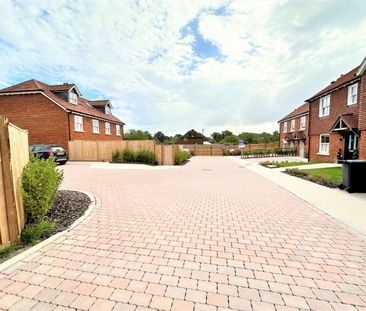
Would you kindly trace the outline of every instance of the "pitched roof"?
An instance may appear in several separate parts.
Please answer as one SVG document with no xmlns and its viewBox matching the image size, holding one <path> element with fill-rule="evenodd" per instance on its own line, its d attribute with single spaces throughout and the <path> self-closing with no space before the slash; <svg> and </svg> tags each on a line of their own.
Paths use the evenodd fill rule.
<svg viewBox="0 0 366 311">
<path fill-rule="evenodd" d="M 207 139 L 203 134 L 199 133 L 193 129 L 189 131 L 182 136 L 182 138 L 200 138 Z"/>
<path fill-rule="evenodd" d="M 343 114 L 339 116 L 334 124 L 331 129 L 331 131 L 334 131 L 337 125 L 342 121 L 342 124 L 346 126 L 350 130 L 359 128 L 358 127 L 358 120 L 355 115 L 352 114 L 354 113 L 346 113 L 348 114 Z"/>
<path fill-rule="evenodd" d="M 111 102 L 108 100 L 89 100 L 89 102 L 92 106 L 97 107 L 103 107 L 107 105 L 107 104 Z"/>
<path fill-rule="evenodd" d="M 53 85 L 48 85 L 39 81 L 32 79 L 4 89 L 0 90 L 0 95 L 6 93 L 15 93 L 36 91 L 40 91 L 48 97 L 66 110 L 88 115 L 94 117 L 110 121 L 112 122 L 124 124 L 121 120 L 114 116 L 105 114 L 97 109 L 93 107 L 92 103 L 86 99 L 78 96 L 78 105 L 74 105 L 69 103 L 56 95 L 53 88 L 54 87 L 59 90 L 60 85 L 52 86 Z M 76 85 L 73 84 L 65 84 L 65 90 L 68 90 Z M 72 86 L 71 87 L 67 89 L 68 86 Z"/>
<path fill-rule="evenodd" d="M 314 98 L 331 91 L 334 89 L 339 87 L 343 85 L 352 81 L 353 80 L 358 78 L 357 73 L 358 70 L 360 66 L 357 66 L 357 67 L 353 69 L 345 74 L 342 74 L 338 79 L 334 81 L 317 93 L 310 98 L 309 100 L 311 100 Z"/>
<path fill-rule="evenodd" d="M 278 121 L 279 122 L 286 120 L 291 119 L 295 117 L 309 112 L 309 105 L 308 103 L 304 103 L 304 104 L 297 108 L 293 111 Z"/>
</svg>

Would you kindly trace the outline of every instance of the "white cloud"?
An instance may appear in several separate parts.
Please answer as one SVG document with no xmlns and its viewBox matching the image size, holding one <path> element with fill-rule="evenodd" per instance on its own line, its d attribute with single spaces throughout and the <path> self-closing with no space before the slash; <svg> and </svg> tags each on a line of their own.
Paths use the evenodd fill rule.
<svg viewBox="0 0 366 311">
<path fill-rule="evenodd" d="M 110 98 L 114 105 L 116 114 L 127 123 L 127 128 L 138 128 L 154 131 L 161 130 L 167 134 L 182 133 L 191 128 L 206 129 L 205 133 L 226 129 L 236 132 L 245 131 L 271 131 L 276 129 L 276 121 L 339 75 L 359 64 L 366 53 L 366 42 L 362 39 L 366 31 L 366 22 L 361 18 L 366 6 L 362 1 L 340 2 L 335 6 L 330 2 L 307 1 L 303 2 L 279 1 L 176 1 L 172 0 L 127 2 L 115 0 L 103 1 L 19 1 L 1 0 L 0 8 L 0 88 L 32 77 L 48 83 L 75 82 L 84 94 Z M 204 57 L 204 43 L 216 46 L 220 54 L 215 57 Z M 197 28 L 188 33 L 182 31 L 193 21 L 197 21 Z"/>
</svg>

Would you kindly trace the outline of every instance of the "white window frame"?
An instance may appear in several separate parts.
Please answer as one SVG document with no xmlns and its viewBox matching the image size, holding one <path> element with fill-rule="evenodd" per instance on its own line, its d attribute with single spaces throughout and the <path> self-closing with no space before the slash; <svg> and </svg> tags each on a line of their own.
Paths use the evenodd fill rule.
<svg viewBox="0 0 366 311">
<path fill-rule="evenodd" d="M 74 130 L 78 132 L 84 132 L 83 125 L 83 117 L 78 115 L 74 115 Z"/>
<path fill-rule="evenodd" d="M 347 104 L 348 106 L 352 105 L 357 104 L 358 88 L 358 83 L 356 83 L 349 86 L 348 87 L 348 93 Z"/>
<path fill-rule="evenodd" d="M 116 127 L 116 134 L 117 136 L 121 136 L 121 129 L 120 125 L 117 124 Z"/>
<path fill-rule="evenodd" d="M 105 134 L 107 135 L 111 135 L 111 124 L 109 122 L 105 122 Z"/>
<path fill-rule="evenodd" d="M 330 135 L 328 134 L 321 134 L 319 137 L 319 150 L 318 154 L 323 155 L 329 155 L 330 141 Z M 328 143 L 326 143 L 322 142 L 322 138 L 324 137 L 328 137 Z"/>
<path fill-rule="evenodd" d="M 324 117 L 329 115 L 330 113 L 330 95 L 328 95 L 321 98 L 320 97 L 319 104 L 319 117 Z"/>
<path fill-rule="evenodd" d="M 295 119 L 292 119 L 290 125 L 290 130 L 291 132 L 295 131 Z"/>
<path fill-rule="evenodd" d="M 78 98 L 77 94 L 73 93 L 74 92 L 69 92 L 69 103 L 73 105 L 78 105 Z"/>
<path fill-rule="evenodd" d="M 99 120 L 93 119 L 92 122 L 93 133 L 98 134 L 100 134 L 100 131 Z"/>
<path fill-rule="evenodd" d="M 304 130 L 306 126 L 306 116 L 302 116 L 300 119 L 300 125 L 299 129 L 302 130 Z"/>
<path fill-rule="evenodd" d="M 287 133 L 287 121 L 283 123 L 283 133 Z"/>
<path fill-rule="evenodd" d="M 105 114 L 110 115 L 111 115 L 111 107 L 108 105 L 106 105 L 105 108 Z"/>
</svg>

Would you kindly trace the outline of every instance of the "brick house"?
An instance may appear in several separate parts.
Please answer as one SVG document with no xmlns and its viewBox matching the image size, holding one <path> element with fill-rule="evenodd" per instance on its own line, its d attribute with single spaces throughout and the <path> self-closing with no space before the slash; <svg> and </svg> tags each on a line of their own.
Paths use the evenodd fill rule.
<svg viewBox="0 0 366 311">
<path fill-rule="evenodd" d="M 366 76 L 365 72 L 366 64 L 366 57 L 361 64 L 347 73 L 341 76 L 329 85 L 307 100 L 309 102 L 310 126 L 309 136 L 310 140 L 309 148 L 309 160 L 314 161 L 321 161 L 334 162 L 339 154 L 343 159 L 351 159 L 357 155 L 361 159 L 366 159 Z"/>
<path fill-rule="evenodd" d="M 199 133 L 193 129 L 183 135 L 176 143 L 177 144 L 203 144 L 205 140 L 206 141 L 209 139 L 203 135 L 204 134 Z"/>
<path fill-rule="evenodd" d="M 68 149 L 68 141 L 77 140 L 122 140 L 124 123 L 116 117 L 112 115 L 112 106 L 109 100 L 90 101 L 82 97 L 80 92 L 75 84 L 49 85 L 36 80 L 29 80 L 13 86 L 0 90 L 0 115 L 6 116 L 11 122 L 21 128 L 29 131 L 29 144 L 58 144 Z"/>
<path fill-rule="evenodd" d="M 280 148 L 291 148 L 295 149 L 295 153 L 297 156 L 304 157 L 308 154 L 309 136 L 309 107 L 308 103 L 304 103 L 304 104 L 297 108 L 293 111 L 280 120 L 278 122 L 279 126 L 280 140 Z"/>
</svg>

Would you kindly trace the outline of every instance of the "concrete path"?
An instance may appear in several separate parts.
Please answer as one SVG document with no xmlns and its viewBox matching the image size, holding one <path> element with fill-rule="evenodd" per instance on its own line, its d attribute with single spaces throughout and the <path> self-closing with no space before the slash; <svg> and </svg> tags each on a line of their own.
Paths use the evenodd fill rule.
<svg viewBox="0 0 366 311">
<path fill-rule="evenodd" d="M 267 179 L 223 157 L 194 157 L 189 164 L 179 169 L 151 170 L 130 170 L 93 168 L 89 165 L 66 165 L 63 188 L 73 189 L 78 188 L 95 194 L 99 204 L 85 221 L 52 243 L 1 272 L 0 277 L 0 308 L 4 310 L 159 310 L 189 311 L 212 310 L 273 310 L 282 311 L 305 310 L 366 310 L 366 240 L 333 218 L 303 201 Z"/>
<path fill-rule="evenodd" d="M 345 191 L 338 189 L 333 189 L 323 186 L 295 177 L 282 173 L 287 168 L 270 169 L 259 165 L 260 159 L 245 160 L 238 157 L 231 157 L 229 158 L 237 163 L 242 167 L 245 167 L 254 172 L 270 180 L 294 194 L 307 202 L 339 220 L 351 228 L 365 235 L 366 237 L 366 193 L 357 193 L 351 194 Z M 339 166 L 338 164 L 326 163 L 321 164 L 315 164 L 299 166 L 295 168 L 303 169 L 333 167 Z"/>
</svg>

